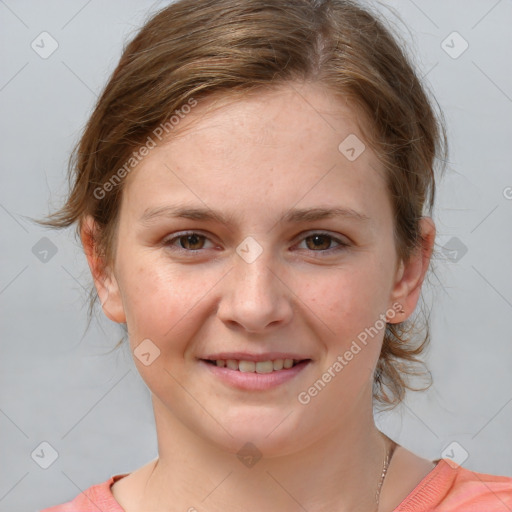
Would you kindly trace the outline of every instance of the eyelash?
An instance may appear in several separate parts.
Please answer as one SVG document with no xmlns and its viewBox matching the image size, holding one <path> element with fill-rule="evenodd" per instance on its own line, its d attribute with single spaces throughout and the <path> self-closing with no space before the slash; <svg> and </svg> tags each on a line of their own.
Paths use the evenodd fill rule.
<svg viewBox="0 0 512 512">
<path fill-rule="evenodd" d="M 185 238 L 189 236 L 196 235 L 204 238 L 208 240 L 208 237 L 197 231 L 181 232 L 168 239 L 164 240 L 163 244 L 171 250 L 181 252 L 181 253 L 196 254 L 205 249 L 196 249 L 196 250 L 173 246 L 173 243 L 178 241 L 182 238 Z M 330 255 L 335 252 L 348 248 L 349 244 L 337 238 L 326 232 L 318 231 L 314 231 L 301 239 L 301 242 L 309 238 L 316 236 L 320 236 L 325 237 L 338 244 L 338 246 L 333 248 L 331 246 L 329 249 L 314 251 L 316 250 L 309 250 L 310 253 L 317 253 Z"/>
</svg>

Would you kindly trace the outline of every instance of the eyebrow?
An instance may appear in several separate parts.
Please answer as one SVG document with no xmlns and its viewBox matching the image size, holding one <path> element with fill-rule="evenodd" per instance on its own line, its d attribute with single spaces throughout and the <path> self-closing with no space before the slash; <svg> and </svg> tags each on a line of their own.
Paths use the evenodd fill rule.
<svg viewBox="0 0 512 512">
<path fill-rule="evenodd" d="M 139 219 L 142 224 L 148 225 L 160 218 L 182 218 L 201 221 L 217 222 L 225 226 L 232 227 L 235 223 L 234 216 L 221 213 L 208 208 L 199 207 L 177 206 L 159 206 L 161 207 L 147 208 Z M 369 221 L 370 217 L 362 213 L 350 208 L 319 208 L 292 209 L 285 213 L 280 220 L 281 222 L 290 223 L 309 222 L 340 217 L 355 220 L 360 222 Z"/>
</svg>

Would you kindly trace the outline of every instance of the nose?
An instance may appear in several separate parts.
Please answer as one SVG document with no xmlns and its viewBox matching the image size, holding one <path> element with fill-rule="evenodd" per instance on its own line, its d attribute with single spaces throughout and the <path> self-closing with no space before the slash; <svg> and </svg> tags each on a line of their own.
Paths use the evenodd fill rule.
<svg viewBox="0 0 512 512">
<path fill-rule="evenodd" d="M 285 325 L 291 320 L 293 313 L 293 293 L 279 275 L 284 273 L 279 268 L 279 264 L 271 260 L 270 251 L 265 251 L 254 261 L 248 262 L 238 255 L 234 256 L 234 267 L 229 273 L 223 284 L 223 292 L 217 312 L 218 317 L 225 323 L 231 327 L 239 327 L 250 333 L 265 332 Z"/>
</svg>

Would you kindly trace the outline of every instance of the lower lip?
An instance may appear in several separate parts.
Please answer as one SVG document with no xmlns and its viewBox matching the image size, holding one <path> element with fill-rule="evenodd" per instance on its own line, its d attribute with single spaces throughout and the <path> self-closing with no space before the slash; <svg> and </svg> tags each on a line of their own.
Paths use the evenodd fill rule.
<svg viewBox="0 0 512 512">
<path fill-rule="evenodd" d="M 220 367 L 200 359 L 199 363 L 205 366 L 216 376 L 226 383 L 236 388 L 244 390 L 265 390 L 273 388 L 292 379 L 304 370 L 311 360 L 302 361 L 291 368 L 274 371 L 268 373 L 242 372 L 238 370 L 232 370 L 226 367 Z"/>
</svg>

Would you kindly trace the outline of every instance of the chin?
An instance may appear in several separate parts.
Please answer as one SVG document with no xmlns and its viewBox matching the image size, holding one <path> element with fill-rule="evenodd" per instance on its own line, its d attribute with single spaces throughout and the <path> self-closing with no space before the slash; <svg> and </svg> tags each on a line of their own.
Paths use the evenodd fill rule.
<svg viewBox="0 0 512 512">
<path fill-rule="evenodd" d="M 241 456 L 247 455 L 262 456 L 269 458 L 283 456 L 298 451 L 304 442 L 303 435 L 294 421 L 290 421 L 294 415 L 290 414 L 290 410 L 269 411 L 268 407 L 260 408 L 253 406 L 254 412 L 250 414 L 245 411 L 234 412 L 232 419 L 222 422 L 229 434 L 219 427 L 216 431 L 220 434 L 212 440 L 219 448 Z"/>
<path fill-rule="evenodd" d="M 232 437 L 225 438 L 221 440 L 215 440 L 215 444 L 223 451 L 227 451 L 237 456 L 241 463 L 249 467 L 262 457 L 267 458 L 273 458 L 287 455 L 296 452 L 299 448 L 295 443 L 290 440 L 289 432 L 284 432 L 284 435 L 271 435 L 266 437 L 260 432 L 253 429 L 248 429 L 245 431 L 235 432 Z"/>
</svg>

